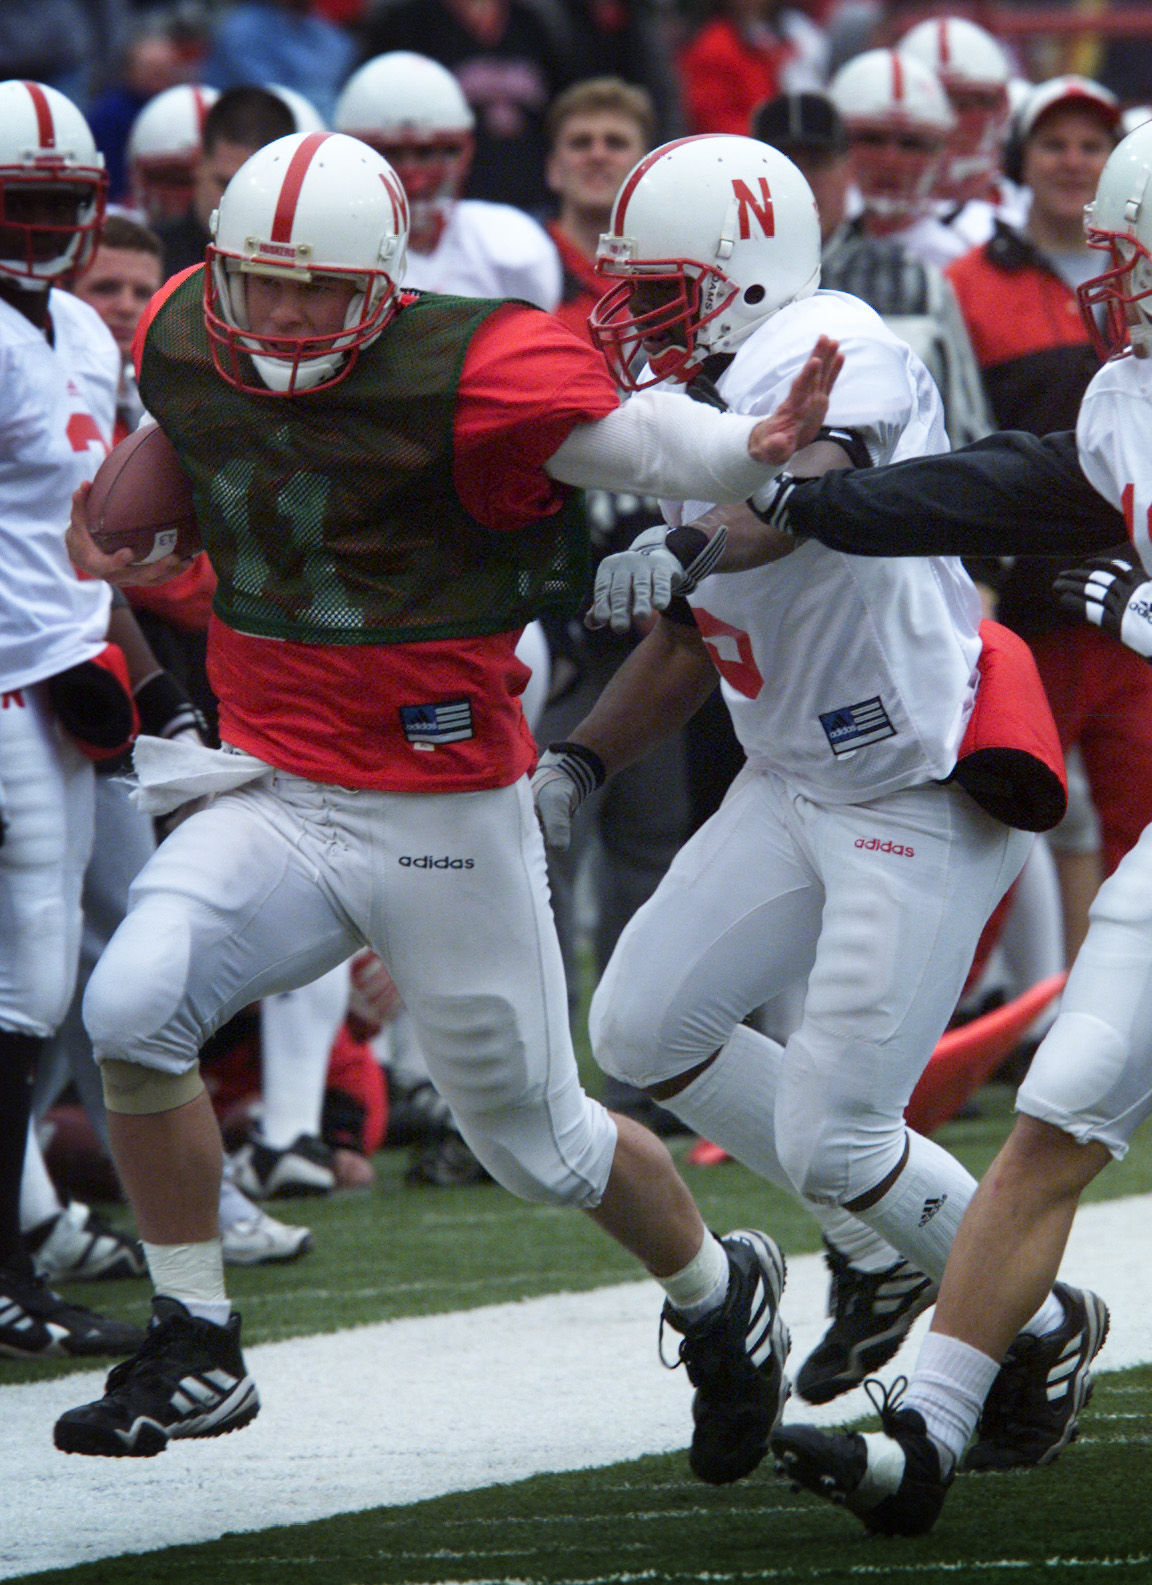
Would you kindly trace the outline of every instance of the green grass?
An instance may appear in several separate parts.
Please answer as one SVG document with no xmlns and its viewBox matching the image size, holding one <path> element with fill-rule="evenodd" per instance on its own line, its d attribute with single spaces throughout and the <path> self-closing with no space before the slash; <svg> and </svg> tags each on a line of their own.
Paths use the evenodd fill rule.
<svg viewBox="0 0 1152 1585">
<path fill-rule="evenodd" d="M 959 1483 L 930 1536 L 895 1542 L 867 1536 L 852 1518 L 790 1491 L 765 1469 L 739 1486 L 712 1490 L 688 1479 L 682 1455 L 669 1455 L 567 1476 L 548 1476 L 431 1501 L 168 1550 L 162 1557 L 163 1585 L 200 1585 L 219 1580 L 251 1585 L 429 1585 L 435 1582 L 630 1582 L 763 1581 L 778 1585 L 844 1585 L 872 1580 L 934 1584 L 1010 1580 L 1016 1585 L 1145 1584 L 1152 1579 L 1152 1461 L 1149 1457 L 1152 1367 L 1101 1378 L 1088 1425 L 1074 1449 L 1048 1470 L 967 1478 Z M 36 1575 L 37 1585 L 153 1585 L 162 1576 L 155 1553 Z"/>
<path fill-rule="evenodd" d="M 934 1532 L 916 1541 L 870 1539 L 851 1517 L 787 1489 L 766 1467 L 734 1488 L 714 1490 L 691 1480 L 683 1453 L 569 1475 L 548 1476 L 395 1508 L 381 1509 L 27 1577 L 45 1585 L 364 1585 L 442 1585 L 446 1582 L 537 1582 L 549 1585 L 766 1581 L 776 1585 L 848 1585 L 875 1580 L 934 1585 L 1011 1581 L 1011 1585 L 1152 1584 L 1152 1366 L 1102 1377 L 1080 1440 L 1050 1470 L 969 1478 L 959 1482 Z M 298 1208 L 317 1234 L 315 1253 L 288 1269 L 233 1270 L 228 1281 L 251 1344 L 400 1316 L 422 1315 L 631 1279 L 636 1267 L 582 1216 L 520 1204 L 492 1186 L 450 1191 L 407 1189 L 402 1181 L 404 1153 L 378 1155 L 377 1187 Z M 715 1169 L 683 1168 L 711 1226 L 765 1225 L 792 1255 L 820 1248 L 816 1224 L 789 1198 L 732 1163 Z M 1011 1123 L 1011 1090 L 991 1085 L 980 1094 L 981 1116 L 950 1125 L 938 1136 L 979 1175 L 994 1155 Z M 1107 1169 L 1088 1197 L 1108 1198 L 1152 1191 L 1152 1130 L 1143 1132 L 1125 1162 Z M 146 1303 L 144 1283 L 117 1283 L 70 1290 L 75 1298 L 141 1319 Z M 0 1381 L 38 1380 L 86 1366 L 66 1362 L 36 1365 L 3 1363 Z"/>
</svg>

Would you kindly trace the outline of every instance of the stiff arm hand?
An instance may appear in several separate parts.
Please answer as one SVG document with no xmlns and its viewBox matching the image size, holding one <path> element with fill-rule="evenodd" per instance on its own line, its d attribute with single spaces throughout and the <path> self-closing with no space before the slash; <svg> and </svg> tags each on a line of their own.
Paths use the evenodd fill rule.
<svg viewBox="0 0 1152 1585">
<path fill-rule="evenodd" d="M 821 336 L 791 386 L 788 394 L 776 409 L 753 428 L 748 444 L 749 453 L 755 459 L 778 470 L 797 452 L 815 440 L 826 419 L 831 391 L 845 362 L 838 343 L 825 336 Z"/>
<path fill-rule="evenodd" d="M 1116 558 L 1097 558 L 1080 567 L 1062 572 L 1055 580 L 1054 587 L 1063 608 L 1095 625 L 1146 659 L 1152 659 L 1152 585 L 1144 568 Z"/>
<path fill-rule="evenodd" d="M 666 609 L 674 595 L 690 593 L 708 574 L 722 565 L 726 533 L 723 525 L 711 532 L 707 517 L 698 525 L 686 525 L 670 531 L 657 527 L 642 532 L 627 550 L 605 558 L 597 569 L 592 604 L 584 622 L 591 629 L 609 625 L 614 632 L 627 632 L 634 621 L 644 621 L 655 611 Z M 822 335 L 792 384 L 786 397 L 774 411 L 755 426 L 748 440 L 748 453 L 774 470 L 752 501 L 758 507 L 760 494 L 771 491 L 776 476 L 784 463 L 815 440 L 826 419 L 830 393 L 844 362 L 837 343 Z"/>
</svg>

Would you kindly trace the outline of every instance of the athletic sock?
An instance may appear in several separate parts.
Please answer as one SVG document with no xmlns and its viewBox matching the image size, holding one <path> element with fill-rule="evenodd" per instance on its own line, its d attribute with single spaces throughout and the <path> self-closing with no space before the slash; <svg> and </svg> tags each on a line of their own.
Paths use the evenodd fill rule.
<svg viewBox="0 0 1152 1585">
<path fill-rule="evenodd" d="M 232 1312 L 225 1289 L 221 1239 L 216 1238 L 202 1242 L 166 1245 L 144 1242 L 143 1247 L 149 1270 L 157 1295 L 174 1298 L 183 1304 L 191 1314 L 219 1325 L 226 1324 Z"/>
<path fill-rule="evenodd" d="M 942 1472 L 946 1477 L 960 1458 L 977 1424 L 988 1392 L 1000 1369 L 999 1363 L 961 1340 L 942 1333 L 929 1332 L 922 1343 L 916 1367 L 901 1407 L 918 1411 L 923 1417 L 928 1434 L 940 1451 Z"/>
<path fill-rule="evenodd" d="M 707 1229 L 701 1248 L 691 1262 L 679 1271 L 659 1280 L 671 1304 L 686 1321 L 695 1322 L 723 1305 L 728 1290 L 730 1266 L 727 1253 L 720 1241 Z"/>
<path fill-rule="evenodd" d="M 1021 1328 L 1022 1332 L 1038 1337 L 1049 1335 L 1064 1324 L 1066 1317 L 1064 1306 L 1054 1293 L 1050 1293 L 1037 1311 Z"/>
<path fill-rule="evenodd" d="M 949 1153 L 925 1137 L 908 1130 L 908 1153 L 903 1167 L 892 1186 L 874 1205 L 855 1214 L 937 1282 L 941 1279 L 950 1246 L 977 1185 L 975 1179 Z"/>
<path fill-rule="evenodd" d="M 902 1259 L 900 1252 L 873 1230 L 851 1213 L 837 1207 L 808 1206 L 822 1228 L 825 1240 L 858 1271 L 871 1274 L 889 1270 Z"/>
</svg>

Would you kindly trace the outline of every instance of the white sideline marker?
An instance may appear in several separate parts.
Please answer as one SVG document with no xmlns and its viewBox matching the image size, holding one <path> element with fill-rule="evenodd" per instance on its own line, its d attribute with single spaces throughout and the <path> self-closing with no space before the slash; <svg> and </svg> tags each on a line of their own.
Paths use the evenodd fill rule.
<svg viewBox="0 0 1152 1585">
<path fill-rule="evenodd" d="M 59 1412 L 101 1395 L 104 1370 L 0 1389 L 0 1579 L 105 1558 L 215 1539 L 230 1531 L 253 1531 L 519 1480 L 544 1472 L 574 1471 L 687 1447 L 690 1387 L 682 1373 L 663 1370 L 655 1354 L 660 1292 L 654 1283 L 638 1282 L 436 1316 L 411 1318 L 250 1348 L 244 1352 L 261 1391 L 263 1411 L 248 1429 L 217 1439 L 173 1443 L 161 1456 L 145 1460 L 88 1458 L 56 1452 L 50 1434 Z M 1114 1370 L 1152 1361 L 1152 1313 L 1146 1299 L 1152 1239 L 1152 1194 L 1081 1208 L 1062 1274 L 1103 1294 L 1111 1309 L 1111 1330 L 1098 1366 Z M 825 1326 L 826 1272 L 819 1256 L 792 1258 L 782 1308 L 792 1330 L 792 1357 L 798 1364 L 817 1341 Z M 838 1424 L 871 1411 L 860 1389 L 819 1410 L 797 1403 L 788 1416 Z M 902 1353 L 881 1375 L 885 1380 L 911 1368 L 924 1316 Z"/>
</svg>

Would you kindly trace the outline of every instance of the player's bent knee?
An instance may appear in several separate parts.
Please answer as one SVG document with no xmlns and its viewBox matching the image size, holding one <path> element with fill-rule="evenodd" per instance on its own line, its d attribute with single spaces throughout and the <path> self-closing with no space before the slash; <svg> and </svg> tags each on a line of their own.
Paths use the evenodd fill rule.
<svg viewBox="0 0 1152 1585">
<path fill-rule="evenodd" d="M 579 1112 L 560 1117 L 549 1115 L 543 1105 L 474 1115 L 456 1113 L 456 1120 L 467 1143 L 493 1178 L 514 1196 L 531 1203 L 592 1209 L 600 1203 L 610 1175 L 616 1144 L 616 1128 L 605 1108 L 583 1095 Z"/>
<path fill-rule="evenodd" d="M 618 1006 L 602 1001 L 598 1006 L 595 996 L 589 1014 L 589 1034 L 594 1060 L 606 1075 L 643 1090 L 668 1078 L 667 1061 L 655 1031 L 653 1017 L 631 1018 Z"/>
<path fill-rule="evenodd" d="M 99 1066 L 106 1106 L 109 1112 L 122 1115 L 146 1115 L 174 1110 L 197 1097 L 205 1088 L 198 1066 L 183 1073 L 173 1074 L 146 1067 L 139 1063 L 107 1057 Z"/>
<path fill-rule="evenodd" d="M 196 1056 L 198 1041 L 192 1030 L 175 1031 L 158 1038 L 173 1025 L 186 996 L 190 958 L 190 934 L 183 920 L 161 919 L 142 913 L 130 913 L 120 926 L 92 974 L 84 996 L 83 1017 L 98 1061 L 112 1055 L 147 1063 L 150 1053 L 162 1052 L 165 1059 L 184 1065 Z"/>
<path fill-rule="evenodd" d="M 902 1122 L 889 1133 L 856 1140 L 847 1137 L 842 1126 L 834 1131 L 815 1128 L 809 1131 L 795 1129 L 777 1133 L 775 1144 L 779 1161 L 795 1192 L 813 1204 L 830 1207 L 848 1205 L 876 1187 L 900 1162 L 906 1145 Z"/>
</svg>

